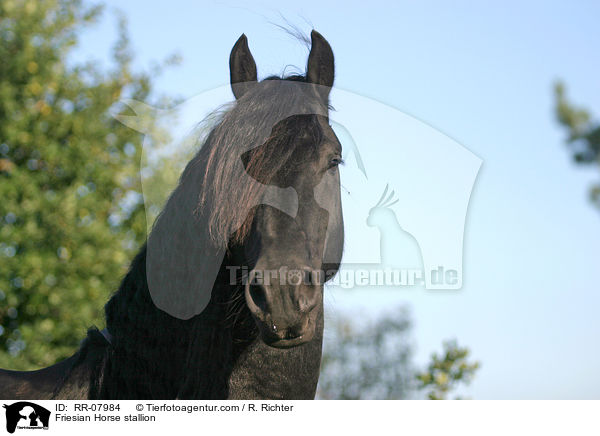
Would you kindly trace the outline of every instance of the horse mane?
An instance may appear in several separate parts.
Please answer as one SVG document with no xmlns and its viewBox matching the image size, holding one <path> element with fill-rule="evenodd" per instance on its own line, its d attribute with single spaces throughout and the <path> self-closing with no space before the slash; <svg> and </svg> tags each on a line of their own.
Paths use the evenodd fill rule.
<svg viewBox="0 0 600 436">
<path fill-rule="evenodd" d="M 328 109 L 314 92 L 312 85 L 306 83 L 306 77 L 302 75 L 293 75 L 285 77 L 271 76 L 256 84 L 224 115 L 221 121 L 208 136 L 198 155 L 199 159 L 204 161 L 204 175 L 199 197 L 197 213 L 205 213 L 211 238 L 221 248 L 229 243 L 241 243 L 249 233 L 252 220 L 252 205 L 258 204 L 264 192 L 265 187 L 289 160 L 294 150 L 290 141 L 292 132 L 274 131 L 277 124 L 295 115 L 325 115 Z M 260 174 L 262 182 L 238 185 L 245 173 L 252 175 Z M 241 160 L 242 155 L 249 150 L 254 150 L 249 161 L 244 164 Z M 319 128 L 314 134 L 319 135 Z M 271 141 L 276 137 L 279 141 Z"/>
<path fill-rule="evenodd" d="M 190 398 L 222 399 L 227 397 L 229 376 L 237 357 L 257 336 L 257 330 L 245 302 L 242 287 L 229 285 L 229 274 L 222 265 L 208 305 L 203 312 L 186 320 L 176 318 L 157 308 L 150 297 L 146 269 L 146 243 L 138 252 L 120 286 L 105 306 L 106 325 L 112 336 L 110 345 L 95 328 L 90 329 L 81 346 L 69 375 L 78 371 L 83 366 L 90 368 L 89 399 Z M 322 101 L 304 76 L 295 75 L 287 77 L 270 77 L 255 85 L 232 106 L 208 135 L 201 149 L 185 168 L 175 191 L 181 188 L 184 179 L 193 173 L 200 182 L 196 214 L 201 215 L 216 246 L 222 247 L 242 242 L 251 230 L 253 205 L 259 204 L 266 184 L 279 172 L 294 152 L 291 141 L 292 133 L 280 135 L 288 131 L 284 121 L 295 115 L 327 115 L 328 103 Z M 251 175 L 261 173 L 262 183 L 238 184 L 244 171 Z M 249 150 L 256 150 L 245 164 L 240 157 Z M 319 136 L 320 128 L 315 121 L 312 133 Z M 283 121 L 284 127 L 276 128 Z"/>
<path fill-rule="evenodd" d="M 158 309 L 151 300 L 146 279 L 146 245 L 136 256 L 118 290 L 105 305 L 106 323 L 112 337 L 110 345 L 96 327 L 90 329 L 77 354 L 71 369 L 62 380 L 77 378 L 86 379 L 89 399 L 137 399 L 142 398 L 181 399 L 192 398 L 221 399 L 226 397 L 228 389 L 227 383 L 235 358 L 256 336 L 255 328 L 246 307 L 236 304 L 243 295 L 239 287 L 221 286 L 214 291 L 209 305 L 204 312 L 188 320 L 177 319 Z M 70 395 L 59 385 L 54 396 L 61 398 Z M 237 307 L 235 323 L 231 319 L 232 309 Z"/>
</svg>

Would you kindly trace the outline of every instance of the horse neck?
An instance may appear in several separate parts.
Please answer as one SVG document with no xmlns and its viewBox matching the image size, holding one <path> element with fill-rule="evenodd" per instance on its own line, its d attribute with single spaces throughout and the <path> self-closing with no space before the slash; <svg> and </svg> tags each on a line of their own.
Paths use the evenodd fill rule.
<svg viewBox="0 0 600 436">
<path fill-rule="evenodd" d="M 314 399 L 318 381 L 321 361 L 323 334 L 323 313 L 322 308 L 317 321 L 317 326 L 313 340 L 303 345 L 287 349 L 277 349 L 266 345 L 263 341 L 256 339 L 245 348 L 235 360 L 229 383 L 229 399 Z"/>
<path fill-rule="evenodd" d="M 146 247 L 144 246 L 133 262 L 118 291 L 106 305 L 107 327 L 112 336 L 112 343 L 105 367 L 99 396 L 111 398 L 225 398 L 227 394 L 227 381 L 236 358 L 256 337 L 248 310 L 244 304 L 232 318 L 230 301 L 238 289 L 228 284 L 228 272 L 221 268 L 215 284 L 210 302 L 202 313 L 188 320 L 177 319 L 156 308 L 151 299 L 146 279 Z"/>
<path fill-rule="evenodd" d="M 92 395 L 105 399 L 131 399 L 138 398 L 223 399 L 276 398 L 305 399 L 314 398 L 320 367 L 323 333 L 323 312 L 319 317 L 315 337 L 310 343 L 290 349 L 277 349 L 267 346 L 257 337 L 256 328 L 243 299 L 235 298 L 240 289 L 229 285 L 229 272 L 222 268 L 216 281 L 211 300 L 203 313 L 188 320 L 176 319 L 157 309 L 151 301 L 145 277 L 145 247 L 143 247 L 117 292 L 106 305 L 107 326 L 112 336 L 112 343 L 97 384 L 99 390 Z M 232 305 L 231 300 L 238 301 L 237 305 Z"/>
</svg>

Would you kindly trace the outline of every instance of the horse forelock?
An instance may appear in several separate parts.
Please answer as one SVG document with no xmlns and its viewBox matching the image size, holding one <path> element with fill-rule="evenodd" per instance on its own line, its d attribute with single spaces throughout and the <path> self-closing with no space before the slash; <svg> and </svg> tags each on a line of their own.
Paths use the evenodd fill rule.
<svg viewBox="0 0 600 436">
<path fill-rule="evenodd" d="M 317 115 L 328 116 L 328 106 L 320 98 L 313 85 L 303 82 L 301 76 L 293 76 L 287 80 L 271 78 L 257 84 L 223 115 L 221 122 L 212 130 L 199 154 L 203 163 L 203 179 L 198 201 L 197 213 L 202 214 L 212 240 L 219 246 L 223 247 L 233 241 L 239 243 L 243 241 L 250 231 L 254 206 L 260 204 L 262 196 L 269 182 L 289 159 L 294 151 L 293 142 L 285 141 L 285 137 L 275 138 L 274 127 L 279 123 L 296 115 Z M 247 163 L 242 162 L 242 155 L 250 149 L 256 149 Z M 248 174 L 261 174 L 261 183 Z M 272 144 L 268 147 L 259 147 L 267 142 Z M 319 128 L 315 117 L 315 125 Z"/>
</svg>

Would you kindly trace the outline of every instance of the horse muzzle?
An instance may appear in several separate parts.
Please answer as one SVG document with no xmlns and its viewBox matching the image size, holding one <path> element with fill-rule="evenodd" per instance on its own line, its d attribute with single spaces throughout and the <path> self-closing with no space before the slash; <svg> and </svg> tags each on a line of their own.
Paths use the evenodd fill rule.
<svg viewBox="0 0 600 436">
<path fill-rule="evenodd" d="M 312 277 L 313 273 L 309 268 L 303 268 L 300 273 L 301 279 L 286 281 L 277 275 L 268 280 L 256 280 L 256 270 L 251 271 L 249 280 L 245 287 L 245 294 L 246 302 L 258 326 L 262 340 L 268 345 L 278 348 L 288 348 L 300 345 L 310 341 L 314 337 L 318 308 L 322 302 L 322 284 L 313 281 Z"/>
</svg>

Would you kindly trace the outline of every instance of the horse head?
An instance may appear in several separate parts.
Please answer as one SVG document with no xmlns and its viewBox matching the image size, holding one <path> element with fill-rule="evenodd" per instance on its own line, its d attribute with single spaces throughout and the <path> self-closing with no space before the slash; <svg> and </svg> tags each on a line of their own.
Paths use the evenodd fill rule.
<svg viewBox="0 0 600 436">
<path fill-rule="evenodd" d="M 273 76 L 258 82 L 256 65 L 249 49 L 246 36 L 242 35 L 232 49 L 230 57 L 230 82 L 236 101 L 210 133 L 201 149 L 183 171 L 179 183 L 156 222 L 148 239 L 147 270 L 149 290 L 156 306 L 177 318 L 187 319 L 201 312 L 210 302 L 219 271 L 229 270 L 241 273 L 230 284 L 239 287 L 264 342 L 275 347 L 291 347 L 312 340 L 321 313 L 323 285 L 339 268 L 343 243 L 343 226 L 338 166 L 341 162 L 341 145 L 329 123 L 329 94 L 334 78 L 334 61 L 331 46 L 314 30 L 306 74 L 282 78 Z"/>
<path fill-rule="evenodd" d="M 247 264 L 250 270 L 245 282 L 245 299 L 264 341 L 273 347 L 291 347 L 312 340 L 316 328 L 318 316 L 322 313 L 323 284 L 338 270 L 343 242 L 343 230 L 338 166 L 341 162 L 341 145 L 329 123 L 328 110 L 328 98 L 334 77 L 333 53 L 327 41 L 314 30 L 306 75 L 284 80 L 272 78 L 257 83 L 256 68 L 244 35 L 239 39 L 232 51 L 230 59 L 231 83 L 239 107 L 261 107 L 275 99 L 287 103 L 268 124 L 273 125 L 265 141 L 240 155 L 244 171 L 261 186 L 294 190 L 295 196 L 272 197 L 269 204 L 263 201 L 254 208 L 251 218 L 241 225 L 243 237 L 234 239 L 240 241 L 234 258 L 238 263 Z M 297 211 L 293 216 L 285 212 L 285 205 L 291 201 L 297 202 Z"/>
</svg>

